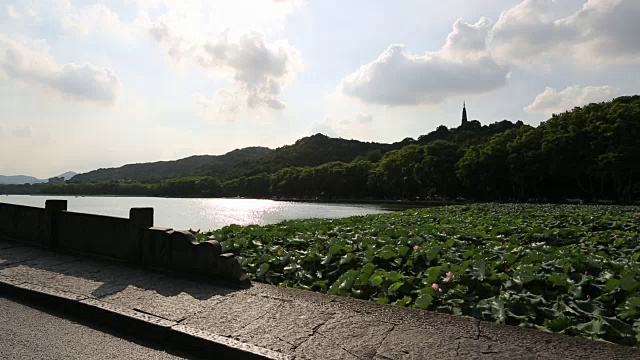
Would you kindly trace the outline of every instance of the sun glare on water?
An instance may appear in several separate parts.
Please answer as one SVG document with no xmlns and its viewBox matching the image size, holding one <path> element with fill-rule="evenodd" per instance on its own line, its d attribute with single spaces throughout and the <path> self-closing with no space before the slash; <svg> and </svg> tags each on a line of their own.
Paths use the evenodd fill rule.
<svg viewBox="0 0 640 360">
<path fill-rule="evenodd" d="M 264 223 L 264 216 L 277 212 L 288 205 L 285 203 L 281 203 L 270 200 L 248 199 L 198 199 L 198 206 L 201 217 L 219 221 L 232 223 L 240 225 L 259 224 Z"/>
</svg>

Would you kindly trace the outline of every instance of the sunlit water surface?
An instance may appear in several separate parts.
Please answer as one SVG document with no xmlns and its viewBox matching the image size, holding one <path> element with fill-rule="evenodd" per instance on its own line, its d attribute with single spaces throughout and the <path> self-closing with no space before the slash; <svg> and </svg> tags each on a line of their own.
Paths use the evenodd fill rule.
<svg viewBox="0 0 640 360">
<path fill-rule="evenodd" d="M 0 202 L 40 207 L 44 207 L 46 199 L 62 199 L 68 201 L 67 207 L 69 211 L 121 217 L 128 217 L 129 209 L 133 207 L 154 207 L 155 225 L 177 229 L 190 229 L 213 230 L 232 224 L 246 225 L 253 224 L 262 225 L 276 223 L 286 220 L 316 218 L 339 218 L 360 215 L 377 214 L 389 212 L 374 205 L 328 204 L 306 203 L 251 199 L 170 198 L 138 197 L 99 197 L 0 195 Z"/>
</svg>

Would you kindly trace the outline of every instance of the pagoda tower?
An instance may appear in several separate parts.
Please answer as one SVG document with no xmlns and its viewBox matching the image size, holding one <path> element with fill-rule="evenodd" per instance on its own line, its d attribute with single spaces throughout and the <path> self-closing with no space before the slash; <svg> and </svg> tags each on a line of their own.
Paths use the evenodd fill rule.
<svg viewBox="0 0 640 360">
<path fill-rule="evenodd" d="M 463 102 L 462 123 L 462 126 L 464 126 L 466 125 L 468 121 L 466 107 L 466 102 L 467 101 Z"/>
</svg>

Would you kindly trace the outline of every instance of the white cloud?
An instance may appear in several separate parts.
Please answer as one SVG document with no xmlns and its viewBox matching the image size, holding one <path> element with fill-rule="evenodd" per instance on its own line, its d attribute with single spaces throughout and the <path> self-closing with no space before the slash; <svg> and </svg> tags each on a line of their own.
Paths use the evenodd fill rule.
<svg viewBox="0 0 640 360">
<path fill-rule="evenodd" d="M 560 113 L 581 106 L 591 103 L 596 102 L 608 101 L 615 97 L 619 94 L 619 90 L 609 86 L 596 87 L 592 86 L 583 87 L 577 86 L 570 86 L 559 92 L 555 88 L 547 87 L 541 94 L 537 95 L 534 101 L 523 110 L 529 113 L 543 113 L 546 115 L 550 115 L 554 113 Z"/>
<path fill-rule="evenodd" d="M 488 56 L 487 41 L 487 37 L 494 23 L 488 18 L 483 17 L 475 24 L 469 24 L 460 19 L 455 22 L 453 26 L 453 30 L 447 37 L 446 42 L 440 52 L 441 56 L 449 57 L 457 60 L 476 59 Z"/>
<path fill-rule="evenodd" d="M 19 40 L 12 39 L 0 34 L 0 75 L 9 79 L 42 86 L 49 89 L 66 98 L 103 104 L 111 104 L 115 103 L 120 92 L 121 86 L 120 78 L 110 69 L 89 64 L 80 65 L 71 63 L 59 64 L 49 55 L 45 41 L 33 41 L 23 38 Z"/>
<path fill-rule="evenodd" d="M 288 85 L 302 69 L 302 58 L 300 52 L 285 40 L 267 41 L 264 35 L 283 30 L 286 18 L 304 4 L 303 0 L 268 1 L 264 0 L 213 1 L 197 0 L 187 2 L 174 0 L 132 0 L 137 6 L 139 14 L 150 14 L 152 9 L 166 9 L 159 16 L 149 17 L 148 31 L 152 38 L 163 45 L 171 58 L 178 62 L 187 61 L 197 65 L 211 74 L 232 82 L 232 86 L 217 91 L 211 98 L 201 94 L 194 94 L 194 103 L 211 118 L 234 119 L 240 111 L 261 109 L 280 110 L 287 107 L 280 97 L 282 89 Z"/>
<path fill-rule="evenodd" d="M 602 62 L 637 63 L 640 59 L 640 39 L 638 35 L 640 31 L 640 23 L 638 19 L 640 15 L 640 3 L 636 0 L 591 0 L 577 13 L 566 21 L 581 31 L 581 42 L 577 46 L 579 58 L 589 61 Z"/>
<path fill-rule="evenodd" d="M 300 64 L 300 53 L 285 41 L 277 41 L 273 43 L 267 43 L 262 34 L 255 32 L 242 35 L 236 42 L 230 42 L 227 33 L 223 33 L 219 39 L 210 40 L 196 49 L 195 58 L 201 67 L 217 71 L 232 70 L 236 87 L 247 93 L 247 104 L 252 108 L 259 106 L 265 106 L 275 109 L 283 109 L 285 105 L 276 98 L 280 94 L 282 84 L 289 73 L 300 71 L 296 66 Z"/>
<path fill-rule="evenodd" d="M 69 34 L 77 34 L 90 38 L 93 42 L 108 39 L 130 44 L 137 40 L 140 34 L 149 35 L 164 46 L 171 57 L 178 61 L 188 60 L 213 74 L 227 78 L 234 85 L 225 90 L 237 96 L 225 96 L 205 102 L 199 97 L 197 103 L 201 106 L 218 106 L 222 99 L 230 100 L 237 99 L 237 104 L 220 104 L 224 109 L 242 106 L 252 108 L 282 109 L 286 106 L 280 98 L 281 89 L 302 69 L 302 63 L 299 51 L 285 41 L 266 41 L 264 34 L 282 31 L 287 17 L 304 4 L 304 0 L 269 1 L 263 0 L 241 0 L 235 1 L 211 0 L 127 0 L 124 5 L 134 5 L 134 18 L 115 11 L 104 4 L 82 5 L 65 0 L 55 0 L 50 3 L 34 4 L 36 16 L 32 20 L 34 24 L 42 22 L 43 16 L 47 22 L 54 21 L 51 26 Z M 7 11 L 26 12 L 29 3 L 17 3 L 10 6 Z M 207 105 L 213 100 L 216 104 Z M 92 39 L 97 36 L 103 39 Z"/>
<path fill-rule="evenodd" d="M 46 27 L 48 31 L 58 31 L 62 26 L 62 19 L 73 9 L 70 0 L 27 1 L 15 0 L 4 0 L 4 3 L 11 3 L 7 5 L 7 11 L 10 16 L 16 19 L 20 19 L 23 25 L 31 26 L 35 25 L 39 27 Z"/>
<path fill-rule="evenodd" d="M 78 9 L 74 9 L 68 12 L 62 19 L 63 28 L 67 30 L 71 30 L 84 35 L 97 34 L 107 37 L 107 38 L 126 42 L 132 41 L 134 36 L 139 30 L 135 23 L 122 21 L 118 14 L 105 5 L 101 4 L 97 4 Z"/>
<path fill-rule="evenodd" d="M 354 120 L 362 124 L 368 124 L 373 122 L 373 116 L 370 114 L 359 114 L 355 116 Z"/>
<path fill-rule="evenodd" d="M 373 121 L 373 116 L 370 114 L 359 113 L 354 116 L 353 117 L 344 119 L 340 121 L 340 124 L 346 125 L 355 124 L 371 124 Z"/>
<path fill-rule="evenodd" d="M 191 43 L 180 37 L 173 35 L 168 25 L 161 22 L 150 28 L 150 34 L 157 41 L 166 44 L 168 53 L 177 61 L 189 59 L 202 68 L 219 75 L 228 75 L 234 83 L 234 87 L 217 93 L 221 98 L 204 101 L 204 96 L 198 94 L 196 98 L 199 105 L 222 107 L 234 109 L 244 106 L 251 108 L 265 108 L 277 110 L 283 109 L 285 105 L 279 98 L 282 87 L 292 80 L 302 68 L 302 62 L 300 52 L 286 41 L 282 40 L 271 42 L 266 41 L 263 34 L 256 32 L 245 33 L 232 40 L 227 30 L 217 37 L 209 39 L 202 43 Z"/>
<path fill-rule="evenodd" d="M 325 119 L 322 121 L 318 121 L 313 123 L 309 129 L 309 135 L 314 135 L 320 133 L 330 137 L 336 138 L 341 137 L 334 128 L 329 119 Z"/>
<path fill-rule="evenodd" d="M 487 18 L 481 18 L 476 24 L 469 24 L 460 19 L 456 21 L 444 45 L 440 50 L 422 55 L 410 53 L 401 45 L 392 45 L 375 60 L 361 67 L 355 72 L 343 79 L 340 86 L 342 93 L 370 104 L 391 105 L 414 105 L 439 103 L 451 95 L 477 94 L 491 91 L 505 85 L 509 75 L 510 66 L 517 64 L 542 64 L 548 69 L 559 62 L 571 62 L 611 64 L 640 62 L 640 20 L 640 0 L 589 0 L 579 9 L 567 16 L 557 15 L 567 10 L 563 3 L 553 0 L 524 0 L 517 5 L 503 12 L 495 24 Z"/>
<path fill-rule="evenodd" d="M 476 24 L 469 24 L 459 20 L 454 23 L 453 30 L 448 36 L 445 44 L 439 51 L 416 55 L 405 50 L 403 45 L 392 45 L 375 60 L 363 66 L 359 70 L 343 79 L 340 87 L 343 93 L 369 103 L 385 105 L 411 105 L 439 103 L 449 96 L 456 94 L 474 94 L 487 92 L 505 85 L 509 74 L 509 66 L 497 64 L 487 50 L 486 38 L 493 23 L 488 19 L 482 17 Z"/>
<path fill-rule="evenodd" d="M 469 57 L 463 57 L 461 52 L 450 52 L 445 49 L 420 56 L 406 52 L 403 45 L 392 45 L 375 60 L 363 66 L 359 70 L 345 78 L 340 85 L 343 93 L 369 103 L 385 105 L 410 105 L 439 103 L 450 95 L 484 93 L 505 85 L 509 72 L 509 66 L 497 64 L 490 56 L 479 56 L 480 51 L 472 51 Z M 449 44 L 448 49 L 456 49 L 457 43 Z"/>
<path fill-rule="evenodd" d="M 205 118 L 213 122 L 234 122 L 238 117 L 243 108 L 239 105 L 241 101 L 239 97 L 238 91 L 226 89 L 219 89 L 214 97 L 210 98 L 198 93 L 193 94 L 193 102 Z"/>
<path fill-rule="evenodd" d="M 7 5 L 7 14 L 11 17 L 15 19 L 17 19 L 21 17 L 21 16 L 15 8 L 15 7 L 11 5 Z"/>
<path fill-rule="evenodd" d="M 314 134 L 321 133 L 331 137 L 354 138 L 361 138 L 369 134 L 373 120 L 373 115 L 366 113 L 358 113 L 350 117 L 339 119 L 335 119 L 328 117 L 320 121 L 314 122 L 309 129 L 309 134 L 313 135 Z"/>
<path fill-rule="evenodd" d="M 572 29 L 566 26 L 565 22 L 555 20 L 551 16 L 555 2 L 547 0 L 524 0 L 519 4 L 501 14 L 499 19 L 491 31 L 490 38 L 490 45 L 492 53 L 503 61 L 510 62 L 514 60 L 527 61 L 537 58 L 551 51 L 556 47 L 572 43 L 577 35 Z"/>
<path fill-rule="evenodd" d="M 637 35 L 640 31 L 640 24 L 637 20 L 640 16 L 640 2 L 636 0 L 588 0 L 580 10 L 565 18 L 554 17 L 555 8 L 559 3 L 548 0 L 525 0 L 502 14 L 490 34 L 490 47 L 493 54 L 505 62 L 537 62 L 549 56 L 555 56 L 585 63 L 593 62 L 604 63 L 632 63 L 640 61 L 640 42 Z"/>
<path fill-rule="evenodd" d="M 246 33 L 253 30 L 265 33 L 283 31 L 286 18 L 303 5 L 304 0 L 271 1 L 273 0 L 237 0 L 233 1 L 221 0 L 192 0 L 188 1 L 176 0 L 133 0 L 138 10 L 138 15 L 144 14 L 161 13 L 151 19 L 153 23 L 162 22 L 168 25 L 175 35 L 191 42 L 204 42 L 212 34 L 220 33 L 226 29 L 230 29 L 237 33 Z"/>
</svg>

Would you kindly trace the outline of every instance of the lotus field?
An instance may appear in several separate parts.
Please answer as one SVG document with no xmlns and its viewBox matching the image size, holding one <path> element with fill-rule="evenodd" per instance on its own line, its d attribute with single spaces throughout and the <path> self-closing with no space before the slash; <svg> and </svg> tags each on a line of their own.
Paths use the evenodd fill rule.
<svg viewBox="0 0 640 360">
<path fill-rule="evenodd" d="M 640 207 L 604 206 L 534 205 L 486 204 L 482 205 L 441 207 L 342 219 L 289 221 L 274 225 L 241 227 L 234 225 L 210 232 L 196 234 L 200 240 L 215 239 L 222 243 L 224 251 L 238 253 L 243 268 L 256 281 L 391 304 L 473 317 L 483 320 L 535 328 L 541 330 L 605 340 L 640 347 Z"/>
</svg>

